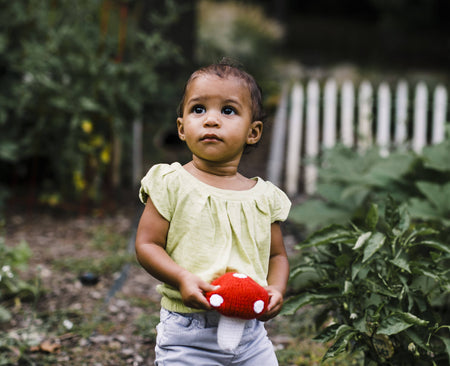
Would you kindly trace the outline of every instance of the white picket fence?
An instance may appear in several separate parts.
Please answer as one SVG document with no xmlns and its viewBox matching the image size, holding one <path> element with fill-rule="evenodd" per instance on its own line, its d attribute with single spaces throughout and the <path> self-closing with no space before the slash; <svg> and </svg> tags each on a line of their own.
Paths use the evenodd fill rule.
<svg viewBox="0 0 450 366">
<path fill-rule="evenodd" d="M 273 125 L 267 172 L 267 179 L 286 190 L 288 195 L 294 196 L 300 193 L 312 194 L 316 191 L 317 174 L 318 170 L 316 165 L 322 149 L 331 148 L 338 142 L 362 151 L 373 145 L 378 146 L 382 155 L 387 156 L 392 149 L 411 149 L 418 153 L 428 144 L 440 143 L 445 137 L 445 124 L 448 120 L 447 113 L 448 93 L 444 85 L 438 85 L 432 91 L 423 81 L 411 87 L 403 80 L 392 86 L 385 82 L 380 83 L 376 89 L 368 80 L 355 87 L 351 81 L 345 81 L 339 86 L 333 78 L 326 81 L 321 92 L 319 80 L 311 79 L 305 86 L 298 82 L 289 87 L 285 85 L 282 90 L 280 101 Z"/>
</svg>

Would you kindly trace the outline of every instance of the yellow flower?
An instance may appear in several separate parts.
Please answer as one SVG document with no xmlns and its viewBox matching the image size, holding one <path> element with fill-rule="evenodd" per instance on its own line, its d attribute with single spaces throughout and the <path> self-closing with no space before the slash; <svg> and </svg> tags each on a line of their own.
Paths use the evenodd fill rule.
<svg viewBox="0 0 450 366">
<path fill-rule="evenodd" d="M 109 145 L 102 150 L 100 155 L 100 159 L 102 163 L 107 164 L 110 162 L 111 158 L 110 150 Z"/>
<path fill-rule="evenodd" d="M 55 206 L 59 204 L 60 202 L 60 196 L 57 194 L 51 194 L 50 196 L 49 194 L 47 201 L 50 206 Z"/>
<path fill-rule="evenodd" d="M 82 191 L 84 190 L 86 186 L 86 182 L 82 176 L 82 175 L 80 171 L 75 171 L 73 174 L 73 182 L 76 190 L 78 191 Z"/>
<path fill-rule="evenodd" d="M 104 140 L 102 136 L 100 135 L 94 135 L 90 140 L 89 142 L 90 146 L 95 147 L 99 147 L 103 145 L 104 144 Z"/>
<path fill-rule="evenodd" d="M 82 130 L 87 134 L 89 134 L 91 133 L 93 129 L 93 125 L 91 121 L 87 120 L 83 120 L 81 126 Z"/>
</svg>

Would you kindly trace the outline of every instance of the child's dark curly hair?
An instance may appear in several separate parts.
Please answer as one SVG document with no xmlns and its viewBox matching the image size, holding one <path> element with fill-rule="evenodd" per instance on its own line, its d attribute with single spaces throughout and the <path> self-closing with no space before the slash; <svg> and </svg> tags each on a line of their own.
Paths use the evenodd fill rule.
<svg viewBox="0 0 450 366">
<path fill-rule="evenodd" d="M 177 110 L 178 117 L 182 117 L 185 100 L 186 91 L 190 83 L 198 76 L 208 74 L 217 76 L 221 78 L 234 77 L 243 81 L 248 88 L 250 92 L 252 103 L 252 117 L 253 121 L 260 121 L 264 122 L 266 116 L 264 110 L 262 100 L 262 91 L 253 76 L 252 76 L 242 69 L 242 66 L 235 61 L 228 58 L 224 58 L 219 62 L 199 69 L 192 73 L 185 85 L 182 98 Z"/>
</svg>

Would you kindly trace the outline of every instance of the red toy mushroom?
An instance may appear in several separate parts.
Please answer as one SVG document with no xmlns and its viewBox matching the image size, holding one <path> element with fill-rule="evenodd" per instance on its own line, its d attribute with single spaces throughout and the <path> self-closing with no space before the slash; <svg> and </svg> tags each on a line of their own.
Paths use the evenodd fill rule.
<svg viewBox="0 0 450 366">
<path fill-rule="evenodd" d="M 239 273 L 230 272 L 223 275 L 212 282 L 213 286 L 220 286 L 217 290 L 207 293 L 206 298 L 214 309 L 218 311 L 221 315 L 218 326 L 218 344 L 223 350 L 230 351 L 236 348 L 240 341 L 247 320 L 256 318 L 262 315 L 267 309 L 269 300 L 269 296 L 266 290 L 247 275 Z"/>
</svg>

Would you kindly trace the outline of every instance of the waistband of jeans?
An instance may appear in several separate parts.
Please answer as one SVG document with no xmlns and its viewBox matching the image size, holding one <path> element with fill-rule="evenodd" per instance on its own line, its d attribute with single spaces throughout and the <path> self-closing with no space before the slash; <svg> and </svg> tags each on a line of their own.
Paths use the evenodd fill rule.
<svg viewBox="0 0 450 366">
<path fill-rule="evenodd" d="M 161 316 L 164 317 L 169 314 L 176 314 L 182 316 L 191 320 L 192 321 L 197 322 L 199 326 L 204 327 L 213 327 L 218 325 L 221 314 L 214 310 L 191 313 L 185 313 L 173 312 L 162 307 L 161 310 Z M 245 328 L 253 327 L 255 322 L 258 323 L 260 322 L 255 319 L 252 319 L 247 321 Z"/>
</svg>

